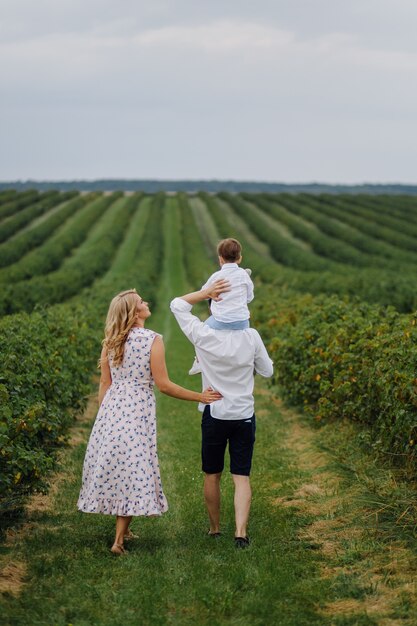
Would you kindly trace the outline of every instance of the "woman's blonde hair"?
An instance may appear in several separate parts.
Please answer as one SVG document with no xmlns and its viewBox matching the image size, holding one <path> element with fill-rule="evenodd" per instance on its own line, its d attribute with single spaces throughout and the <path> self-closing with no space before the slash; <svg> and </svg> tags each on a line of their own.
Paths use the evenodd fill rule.
<svg viewBox="0 0 417 626">
<path fill-rule="evenodd" d="M 125 291 L 121 292 L 113 298 L 110 304 L 105 325 L 105 336 L 101 345 L 107 349 L 107 358 L 111 356 L 113 366 L 121 365 L 123 360 L 125 343 L 127 339 L 129 332 L 135 324 L 137 320 L 137 308 L 138 302 L 137 293 L 135 289 Z"/>
</svg>

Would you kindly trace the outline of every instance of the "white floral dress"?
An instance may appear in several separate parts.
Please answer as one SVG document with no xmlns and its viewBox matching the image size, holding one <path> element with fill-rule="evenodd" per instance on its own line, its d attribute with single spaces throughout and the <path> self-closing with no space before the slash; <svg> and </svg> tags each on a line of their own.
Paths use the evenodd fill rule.
<svg viewBox="0 0 417 626">
<path fill-rule="evenodd" d="M 155 399 L 153 391 L 153 381 L 150 368 L 150 352 L 156 333 L 146 328 L 132 328 L 126 341 L 124 356 L 122 365 L 114 367 L 109 359 L 112 379 L 112 383 L 105 395 L 97 415 L 90 437 L 84 462 L 82 485 L 77 508 L 85 512 L 125 516 L 158 516 L 169 509 L 162 489 L 157 452 Z"/>
</svg>

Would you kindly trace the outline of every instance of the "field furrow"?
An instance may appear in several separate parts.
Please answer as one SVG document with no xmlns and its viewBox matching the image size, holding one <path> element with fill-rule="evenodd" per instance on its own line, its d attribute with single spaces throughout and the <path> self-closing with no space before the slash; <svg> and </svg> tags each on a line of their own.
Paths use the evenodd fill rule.
<svg viewBox="0 0 417 626">
<path fill-rule="evenodd" d="M 5 218 L 18 213 L 29 205 L 33 204 L 41 197 L 39 193 L 35 190 L 28 190 L 28 191 L 13 195 L 6 195 L 0 207 L 0 227 Z"/>
<path fill-rule="evenodd" d="M 189 203 L 202 239 L 204 246 L 205 254 L 217 264 L 217 256 L 215 252 L 216 246 L 220 238 L 219 234 L 214 223 L 209 214 L 206 204 L 200 196 L 189 198 Z"/>
<path fill-rule="evenodd" d="M 287 237 L 282 235 L 279 227 L 271 220 L 266 219 L 259 211 L 255 213 L 251 207 L 239 196 L 234 196 L 225 193 L 219 194 L 221 199 L 225 200 L 240 217 L 245 220 L 248 225 L 253 231 L 259 239 L 268 245 L 271 255 L 277 262 L 290 267 L 301 269 L 305 271 L 323 270 L 331 268 L 332 261 L 319 256 L 312 251 L 307 251 L 301 244 L 295 243 Z"/>
<path fill-rule="evenodd" d="M 68 255 L 83 242 L 96 222 L 104 213 L 113 201 L 113 197 L 93 197 L 87 199 L 87 204 L 61 224 L 49 239 L 39 248 L 31 251 L 22 257 L 19 261 L 8 267 L 0 269 L 0 283 L 13 283 L 28 279 L 34 276 L 47 274 L 58 269 Z"/>
<path fill-rule="evenodd" d="M 14 235 L 19 232 L 34 220 L 43 215 L 53 207 L 75 196 L 77 192 L 68 192 L 60 194 L 54 191 L 44 193 L 35 203 L 26 207 L 21 211 L 8 217 L 1 221 L 0 226 L 0 243 L 9 239 Z"/>
<path fill-rule="evenodd" d="M 367 202 L 355 197 L 355 200 L 342 200 L 345 204 L 347 210 L 353 214 L 365 219 L 371 222 L 375 222 L 382 226 L 387 227 L 395 232 L 401 233 L 407 235 L 407 237 L 417 237 L 417 224 L 413 223 L 413 221 L 404 216 L 399 219 L 392 213 L 388 215 L 388 214 L 381 211 L 381 202 L 377 206 L 372 203 Z"/>
<path fill-rule="evenodd" d="M 188 283 L 191 289 L 194 290 L 201 286 L 217 267 L 217 263 L 211 261 L 215 254 L 217 262 L 216 245 L 211 245 L 210 249 L 205 247 L 202 231 L 199 228 L 196 221 L 195 215 L 190 205 L 190 201 L 184 193 L 177 196 L 177 201 L 181 226 L 181 247 L 183 258 L 183 263 L 185 270 Z M 198 200 L 202 203 L 199 199 L 193 198 L 193 200 Z M 206 228 L 203 232 L 207 234 Z M 207 229 L 207 219 L 205 225 Z M 198 206 L 196 212 L 198 214 Z"/>
<path fill-rule="evenodd" d="M 13 236 L 7 241 L 0 245 L 0 267 L 11 265 L 33 249 L 40 246 L 63 224 L 89 201 L 89 196 L 79 196 L 60 204 L 59 204 Z"/>
<path fill-rule="evenodd" d="M 318 199 L 322 201 L 324 205 L 333 208 L 341 209 L 345 216 L 344 220 L 358 228 L 360 231 L 377 239 L 391 244 L 401 250 L 408 250 L 414 253 L 417 251 L 417 240 L 410 237 L 385 226 L 381 225 L 375 221 L 372 221 L 368 218 L 361 215 L 349 211 L 352 206 L 350 202 L 336 199 L 322 200 L 319 195 Z"/>
<path fill-rule="evenodd" d="M 132 214 L 136 207 L 136 198 L 119 198 L 113 202 L 109 209 L 93 228 L 88 238 L 62 265 L 60 269 L 45 276 L 36 276 L 27 281 L 22 281 L 14 285 L 8 285 L 4 290 L 0 299 L 0 309 L 3 314 L 10 314 L 21 310 L 30 311 L 38 304 L 43 305 L 61 302 L 77 294 L 82 288 L 91 284 L 98 276 L 103 275 L 110 266 L 114 255 L 123 238 L 130 221 Z"/>
</svg>

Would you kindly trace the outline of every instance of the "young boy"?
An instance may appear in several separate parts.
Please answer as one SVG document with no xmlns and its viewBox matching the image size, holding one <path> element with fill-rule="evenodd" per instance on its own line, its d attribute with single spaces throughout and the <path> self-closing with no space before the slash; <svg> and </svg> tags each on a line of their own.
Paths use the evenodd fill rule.
<svg viewBox="0 0 417 626">
<path fill-rule="evenodd" d="M 217 248 L 220 270 L 211 275 L 201 289 L 204 289 L 217 280 L 224 279 L 230 282 L 230 291 L 223 293 L 219 301 L 211 301 L 211 315 L 205 323 L 213 329 L 222 330 L 243 330 L 249 327 L 249 321 L 250 313 L 247 305 L 254 299 L 254 287 L 250 276 L 251 270 L 238 267 L 242 260 L 242 248 L 240 242 L 232 238 L 228 238 L 219 242 Z M 196 358 L 189 373 L 193 374 L 201 372 Z"/>
</svg>

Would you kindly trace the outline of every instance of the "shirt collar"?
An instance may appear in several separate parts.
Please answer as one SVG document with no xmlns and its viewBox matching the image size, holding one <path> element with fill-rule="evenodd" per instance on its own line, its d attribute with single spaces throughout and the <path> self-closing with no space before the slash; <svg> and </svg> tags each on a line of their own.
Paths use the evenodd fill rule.
<svg viewBox="0 0 417 626">
<path fill-rule="evenodd" d="M 237 268 L 238 266 L 238 264 L 236 263 L 224 263 L 221 268 L 222 269 L 233 268 Z"/>
</svg>

